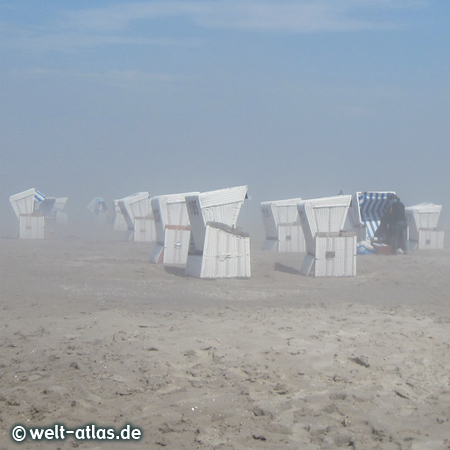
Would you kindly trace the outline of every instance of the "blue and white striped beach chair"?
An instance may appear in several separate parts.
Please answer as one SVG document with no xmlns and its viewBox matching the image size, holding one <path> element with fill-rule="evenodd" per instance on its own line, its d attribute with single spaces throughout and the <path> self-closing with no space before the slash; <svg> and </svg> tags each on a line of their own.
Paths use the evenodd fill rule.
<svg viewBox="0 0 450 450">
<path fill-rule="evenodd" d="M 353 227 L 365 227 L 366 231 L 365 236 L 359 235 L 358 240 L 370 240 L 374 238 L 376 230 L 378 229 L 381 219 L 386 212 L 389 206 L 389 197 L 391 194 L 395 194 L 395 191 L 368 191 L 364 192 L 358 192 L 353 196 L 351 210 L 352 208 Z"/>
</svg>

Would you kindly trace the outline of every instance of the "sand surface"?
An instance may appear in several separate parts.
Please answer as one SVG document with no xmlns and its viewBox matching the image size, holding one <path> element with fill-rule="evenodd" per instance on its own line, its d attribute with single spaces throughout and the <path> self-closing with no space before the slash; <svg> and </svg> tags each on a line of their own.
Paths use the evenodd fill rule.
<svg viewBox="0 0 450 450">
<path fill-rule="evenodd" d="M 252 279 L 208 281 L 185 277 L 182 270 L 153 265 L 148 262 L 152 244 L 100 239 L 71 238 L 34 241 L 1 238 L 0 373 L 0 449 L 208 449 L 356 449 L 429 450 L 450 449 L 450 251 L 422 251 L 403 256 L 358 256 L 356 278 L 308 278 L 298 273 L 304 255 L 262 252 L 256 245 L 252 250 Z M 88 424 L 119 429 L 130 423 L 144 434 L 140 441 L 78 440 L 74 439 L 13 442 L 10 437 L 11 426 L 19 423 L 29 427 L 51 426 L 57 423 L 73 429 Z"/>
</svg>

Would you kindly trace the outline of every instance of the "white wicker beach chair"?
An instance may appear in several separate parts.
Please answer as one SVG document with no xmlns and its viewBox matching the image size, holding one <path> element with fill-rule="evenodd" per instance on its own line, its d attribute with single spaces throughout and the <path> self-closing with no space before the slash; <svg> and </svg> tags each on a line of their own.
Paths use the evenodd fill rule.
<svg viewBox="0 0 450 450">
<path fill-rule="evenodd" d="M 156 196 L 151 199 L 151 205 L 155 222 L 156 234 L 156 244 L 150 257 L 150 262 L 157 263 L 161 263 L 165 265 L 186 265 L 190 241 L 191 231 L 188 211 L 185 200 L 186 196 L 198 194 L 197 192 Z"/>
<path fill-rule="evenodd" d="M 263 250 L 274 250 L 280 252 L 305 252 L 306 246 L 303 231 L 299 217 L 297 205 L 303 199 L 299 198 L 265 202 L 261 202 L 261 209 L 266 235 L 266 239 L 263 246 Z"/>
<path fill-rule="evenodd" d="M 298 203 L 298 209 L 306 241 L 307 252 L 300 271 L 303 275 L 324 276 L 356 276 L 356 233 L 343 230 L 351 200 L 351 195 L 336 196 L 302 201 Z"/>
<path fill-rule="evenodd" d="M 192 276 L 200 278 L 219 278 L 240 277 L 247 278 L 251 276 L 250 259 L 250 237 L 236 228 L 238 216 L 247 194 L 247 186 L 236 187 L 186 196 L 186 200 L 191 227 L 191 241 L 186 268 L 186 274 Z"/>
<path fill-rule="evenodd" d="M 421 249 L 443 249 L 444 243 L 444 230 L 437 228 L 439 217 L 442 209 L 442 205 L 437 205 L 430 203 L 423 203 L 405 208 L 406 215 L 409 228 L 409 246 L 410 250 Z"/>
<path fill-rule="evenodd" d="M 139 192 L 118 200 L 118 205 L 127 224 L 126 240 L 138 242 L 151 242 L 156 240 L 156 231 L 153 216 L 151 213 L 150 201 L 148 192 Z"/>
</svg>

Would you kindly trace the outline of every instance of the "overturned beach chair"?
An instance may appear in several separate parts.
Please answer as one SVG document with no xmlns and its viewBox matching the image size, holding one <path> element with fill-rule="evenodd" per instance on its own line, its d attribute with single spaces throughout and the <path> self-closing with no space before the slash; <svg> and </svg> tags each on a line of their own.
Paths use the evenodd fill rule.
<svg viewBox="0 0 450 450">
<path fill-rule="evenodd" d="M 430 203 L 423 203 L 405 208 L 406 215 L 409 228 L 409 250 L 424 249 L 443 249 L 444 245 L 444 231 L 437 228 L 439 217 L 442 209 L 442 205 L 437 205 Z"/>
<path fill-rule="evenodd" d="M 128 226 L 123 214 L 119 206 L 119 200 L 114 200 L 113 205 L 114 214 L 113 221 L 113 230 L 116 231 L 121 232 L 125 232 L 128 230 Z"/>
<path fill-rule="evenodd" d="M 300 271 L 305 276 L 312 275 L 316 277 L 331 276 L 356 276 L 356 233 L 343 230 L 351 200 L 351 195 L 335 196 L 302 201 L 298 203 L 298 210 L 306 241 L 307 253 L 302 264 Z"/>
<path fill-rule="evenodd" d="M 186 196 L 186 200 L 191 228 L 191 243 L 188 254 L 186 269 L 186 275 L 201 278 L 223 278 L 238 277 L 247 278 L 251 277 L 250 258 L 250 237 L 236 228 L 238 216 L 247 194 L 247 186 L 236 187 Z"/>
<path fill-rule="evenodd" d="M 155 240 L 156 234 L 155 226 L 153 217 L 151 213 L 150 201 L 148 192 L 140 192 L 126 197 L 117 201 L 121 211 L 127 224 L 126 240 L 138 242 L 151 242 Z"/>
<path fill-rule="evenodd" d="M 192 192 L 191 193 L 164 195 L 151 198 L 151 205 L 155 223 L 156 235 L 156 244 L 150 257 L 150 261 L 157 264 L 161 263 L 165 265 L 186 265 L 191 235 L 191 231 L 188 212 L 185 197 L 189 195 L 195 195 L 199 192 Z"/>
<path fill-rule="evenodd" d="M 285 200 L 265 202 L 261 202 L 261 209 L 266 235 L 266 239 L 263 245 L 263 250 L 274 250 L 280 252 L 305 252 L 306 246 L 303 231 L 299 217 L 297 205 L 303 199 L 299 198 Z"/>
<path fill-rule="evenodd" d="M 19 223 L 19 228 L 18 237 L 22 239 L 44 239 L 45 218 L 44 214 L 40 210 L 40 204 L 46 197 L 34 188 L 12 195 L 9 199 Z"/>
<path fill-rule="evenodd" d="M 380 224 L 381 219 L 387 211 L 389 207 L 389 196 L 396 191 L 367 191 L 365 192 L 358 192 L 353 195 L 346 222 L 345 229 L 350 229 L 356 233 L 358 242 L 374 240 L 374 235 Z"/>
</svg>

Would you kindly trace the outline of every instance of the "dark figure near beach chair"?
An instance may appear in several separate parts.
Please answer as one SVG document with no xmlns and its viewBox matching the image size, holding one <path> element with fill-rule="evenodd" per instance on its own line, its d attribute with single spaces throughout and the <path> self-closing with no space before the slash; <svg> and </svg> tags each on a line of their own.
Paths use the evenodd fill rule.
<svg viewBox="0 0 450 450">
<path fill-rule="evenodd" d="M 391 203 L 392 207 L 392 254 L 397 254 L 399 247 L 403 252 L 403 254 L 407 254 L 408 250 L 407 231 L 407 222 L 405 212 L 405 206 L 400 200 L 398 196 L 392 194 L 389 199 Z"/>
<path fill-rule="evenodd" d="M 377 238 L 382 242 L 387 245 L 392 245 L 392 208 L 390 205 L 385 214 L 380 218 L 380 224 L 377 229 L 374 235 Z"/>
</svg>

